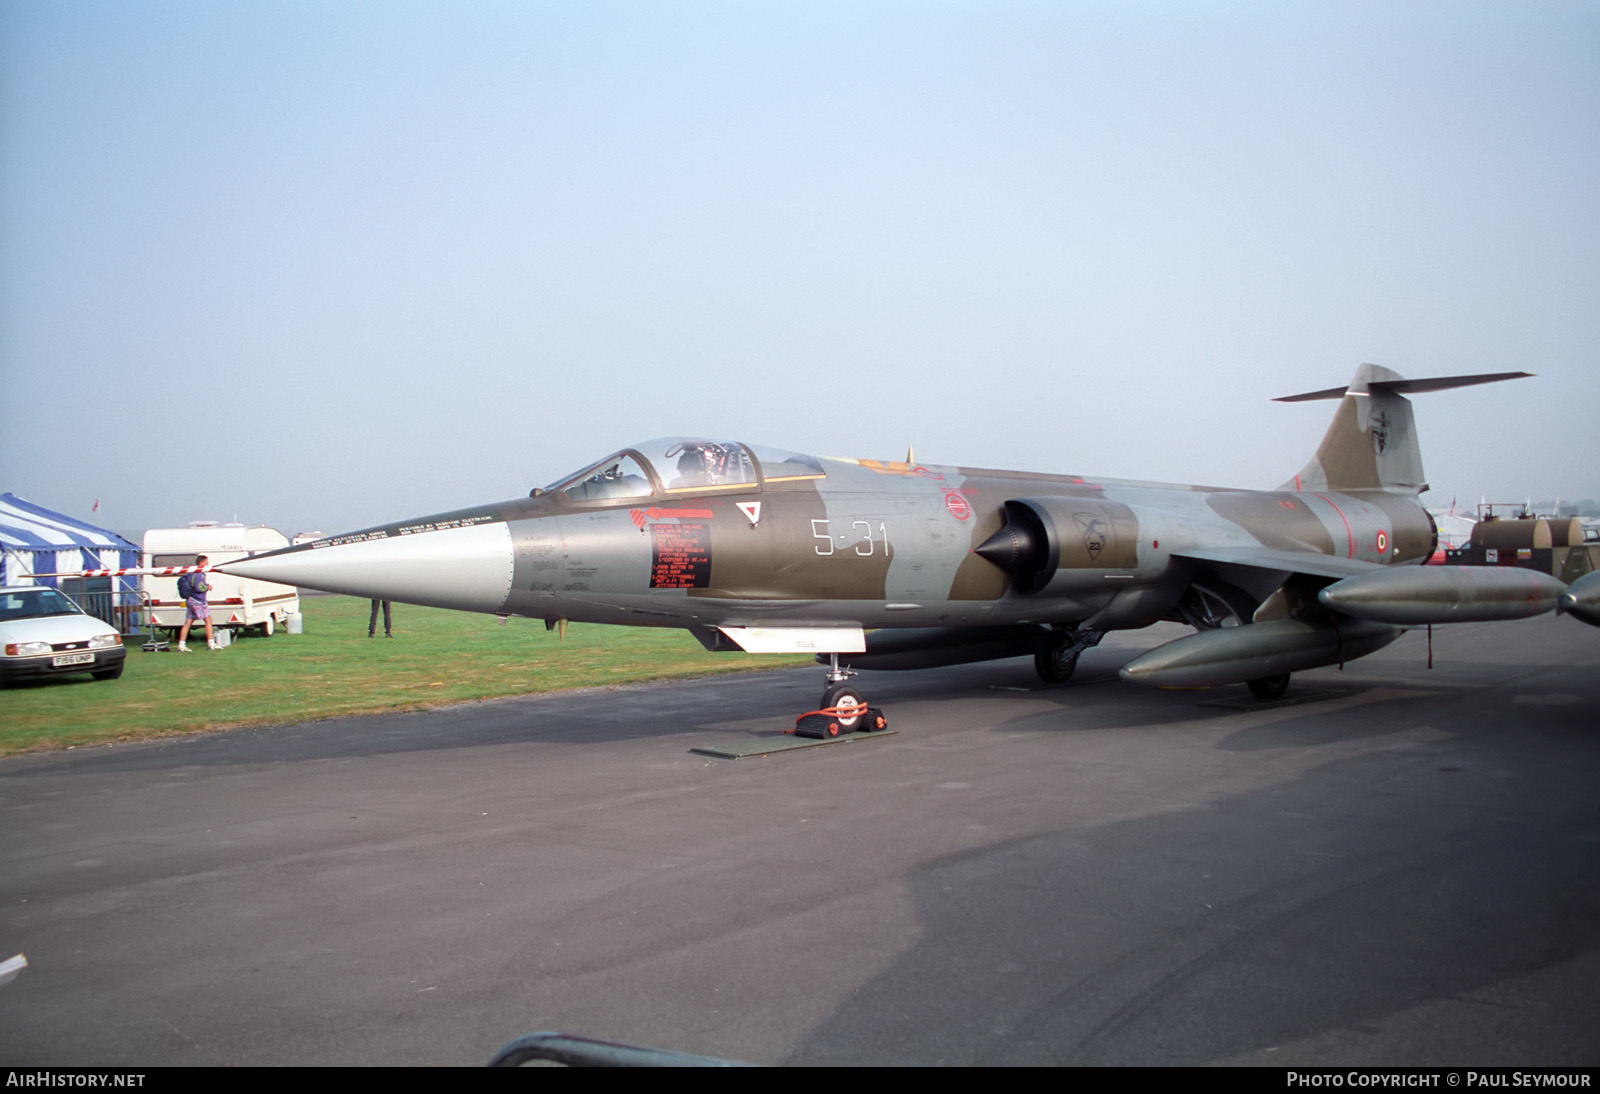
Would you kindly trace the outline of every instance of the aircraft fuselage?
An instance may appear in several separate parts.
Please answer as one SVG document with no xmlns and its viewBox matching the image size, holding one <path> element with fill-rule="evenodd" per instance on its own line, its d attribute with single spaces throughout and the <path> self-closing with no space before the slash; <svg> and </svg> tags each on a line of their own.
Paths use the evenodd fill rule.
<svg viewBox="0 0 1600 1094">
<path fill-rule="evenodd" d="M 1408 393 L 1443 390 L 1524 376 L 1510 373 L 1409 380 L 1377 365 L 1362 365 L 1349 385 L 1286 398 L 1340 400 L 1313 458 L 1278 491 L 1255 491 L 868 460 L 836 460 L 704 438 L 662 438 L 622 450 L 528 497 L 366 530 L 230 564 L 228 572 L 367 597 L 547 620 L 687 628 L 710 648 L 767 652 L 806 650 L 831 657 L 829 703 L 848 674 L 838 655 L 863 668 L 906 668 L 1032 653 L 1041 676 L 1059 682 L 1103 633 L 1179 618 L 1200 632 L 1139 655 L 1119 670 L 1125 679 L 1181 687 L 1247 682 L 1259 696 L 1281 694 L 1291 672 L 1347 661 L 1393 642 L 1403 627 L 1453 621 L 1524 618 L 1553 608 L 1566 589 L 1558 580 L 1421 568 L 1436 544 L 1436 529 L 1418 497 L 1426 488 Z M 1592 589 L 1567 608 L 1584 619 Z"/>
<path fill-rule="evenodd" d="M 1421 562 L 1432 550 L 1433 526 L 1414 498 L 1378 491 L 1350 493 L 1257 492 L 871 461 L 817 460 L 818 474 L 680 492 L 657 486 L 624 498 L 574 498 L 556 487 L 525 498 L 379 527 L 292 549 L 299 581 L 338 591 L 490 613 L 587 622 L 698 628 L 852 624 L 867 628 L 1045 624 L 1106 630 L 1144 626 L 1171 615 L 1198 570 L 1217 570 L 1184 552 L 1268 548 L 1383 564 Z M 1027 546 L 995 562 L 976 551 L 1004 529 L 1030 527 Z M 1232 583 L 1261 599 L 1280 582 L 1255 569 L 1229 573 Z"/>
</svg>

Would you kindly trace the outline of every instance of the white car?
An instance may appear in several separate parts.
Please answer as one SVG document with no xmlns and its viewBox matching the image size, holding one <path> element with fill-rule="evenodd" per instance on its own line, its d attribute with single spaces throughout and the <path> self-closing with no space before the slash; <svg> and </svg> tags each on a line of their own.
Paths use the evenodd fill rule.
<svg viewBox="0 0 1600 1094">
<path fill-rule="evenodd" d="M 114 679 L 122 675 L 126 654 L 120 635 L 108 624 L 83 612 L 69 597 L 47 586 L 0 586 L 0 682 L 0 688 L 15 681 L 67 673 L 89 672 L 98 680 Z"/>
</svg>

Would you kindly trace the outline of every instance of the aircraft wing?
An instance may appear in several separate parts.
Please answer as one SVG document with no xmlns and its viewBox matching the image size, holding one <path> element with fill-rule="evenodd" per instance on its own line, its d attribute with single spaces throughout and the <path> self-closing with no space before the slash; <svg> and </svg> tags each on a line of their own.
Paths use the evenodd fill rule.
<svg viewBox="0 0 1600 1094">
<path fill-rule="evenodd" d="M 1365 561 L 1306 552 L 1250 547 L 1226 547 L 1177 552 L 1173 555 L 1213 565 L 1244 567 L 1276 575 L 1306 574 L 1335 580 L 1317 592 L 1317 598 L 1327 609 L 1371 623 L 1398 626 L 1529 618 L 1557 607 L 1568 590 L 1561 581 L 1547 574 L 1518 567 L 1473 566 L 1385 566 Z"/>
<path fill-rule="evenodd" d="M 1219 547 L 1215 548 L 1197 548 L 1174 552 L 1174 556 L 1204 562 L 1234 565 L 1279 572 L 1308 574 L 1336 579 L 1342 579 L 1384 569 L 1378 564 L 1357 559 L 1343 558 L 1311 551 L 1289 551 L 1264 547 Z"/>
</svg>

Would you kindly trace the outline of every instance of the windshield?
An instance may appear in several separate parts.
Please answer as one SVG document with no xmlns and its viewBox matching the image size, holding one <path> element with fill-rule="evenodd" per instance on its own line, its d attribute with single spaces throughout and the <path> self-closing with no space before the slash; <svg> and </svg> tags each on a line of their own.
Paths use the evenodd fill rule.
<svg viewBox="0 0 1600 1094">
<path fill-rule="evenodd" d="M 587 501 L 650 496 L 653 491 L 649 476 L 630 453 L 618 453 L 550 488 L 550 492 L 560 492 L 575 501 Z"/>
<path fill-rule="evenodd" d="M 76 605 L 68 598 L 56 590 L 46 587 L 8 590 L 0 594 L 0 622 L 38 617 L 82 614 Z"/>
</svg>

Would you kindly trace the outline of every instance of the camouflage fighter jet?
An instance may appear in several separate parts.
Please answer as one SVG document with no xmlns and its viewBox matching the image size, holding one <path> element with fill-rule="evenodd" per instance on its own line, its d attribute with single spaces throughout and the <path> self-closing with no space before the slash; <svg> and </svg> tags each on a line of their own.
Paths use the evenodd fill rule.
<svg viewBox="0 0 1600 1094">
<path fill-rule="evenodd" d="M 228 573 L 366 597 L 543 620 L 685 628 L 711 650 L 814 653 L 830 668 L 820 706 L 849 710 L 865 703 L 854 670 L 916 668 L 1030 654 L 1045 681 L 1063 681 L 1105 632 L 1183 620 L 1199 632 L 1145 652 L 1120 670 L 1128 680 L 1182 688 L 1245 682 L 1258 697 L 1281 695 L 1291 672 L 1346 661 L 1382 648 L 1412 624 L 1524 617 L 1554 608 L 1565 586 L 1534 571 L 1421 567 L 1434 551 L 1438 532 L 1417 496 L 1426 488 L 1410 403 L 1404 395 L 1526 376 L 1521 372 L 1409 380 L 1376 365 L 1362 365 L 1350 385 L 1284 399 L 1340 399 L 1334 419 L 1313 459 L 1277 491 L 1239 490 L 870 460 L 827 459 L 728 441 L 682 437 L 630 446 L 524 497 L 358 531 L 220 566 Z"/>
</svg>

